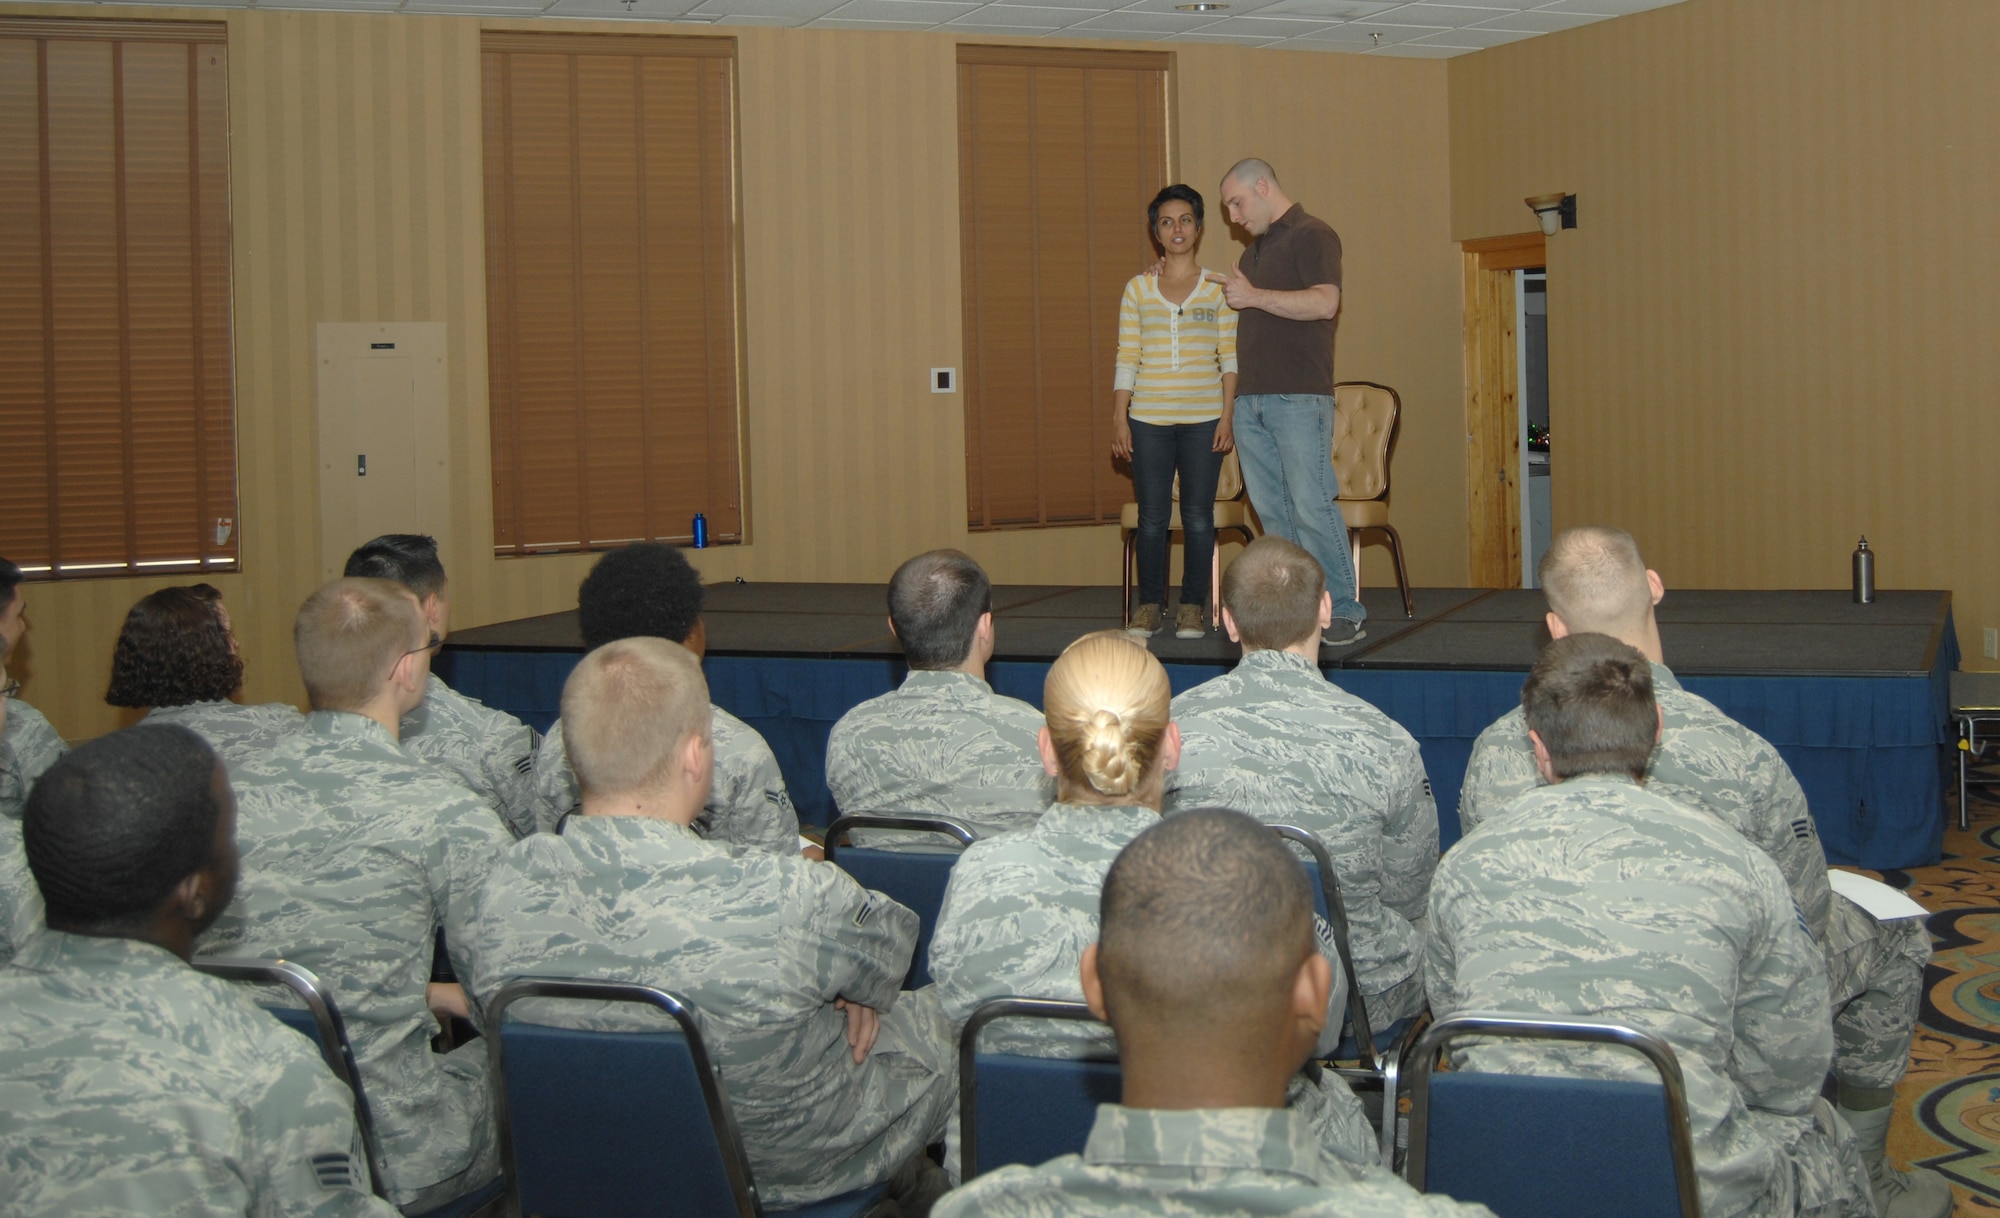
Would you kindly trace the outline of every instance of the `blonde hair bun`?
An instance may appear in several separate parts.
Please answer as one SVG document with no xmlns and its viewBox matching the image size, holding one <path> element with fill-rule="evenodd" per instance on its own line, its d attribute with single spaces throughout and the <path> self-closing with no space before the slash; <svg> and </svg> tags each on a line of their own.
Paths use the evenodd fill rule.
<svg viewBox="0 0 2000 1218">
<path fill-rule="evenodd" d="M 1044 690 L 1045 716 L 1064 779 L 1107 798 L 1129 797 L 1142 788 L 1154 767 L 1169 719 L 1171 689 L 1163 667 L 1147 649 L 1120 632 L 1108 631 L 1084 636 L 1069 647 L 1052 666 Z"/>
</svg>

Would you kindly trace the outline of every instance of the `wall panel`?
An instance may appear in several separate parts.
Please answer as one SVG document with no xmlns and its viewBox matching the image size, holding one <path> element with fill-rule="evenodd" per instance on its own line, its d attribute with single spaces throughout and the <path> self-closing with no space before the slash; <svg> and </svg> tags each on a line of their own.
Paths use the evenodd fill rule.
<svg viewBox="0 0 2000 1218">
<path fill-rule="evenodd" d="M 1579 228 L 1549 239 L 1550 364 L 1555 525 L 1605 521 L 1631 528 L 1670 587 L 1845 587 L 1856 536 L 1868 534 L 1883 587 L 1950 587 L 1969 666 L 1979 666 L 1980 627 L 2000 623 L 2000 567 L 1989 560 L 2000 508 L 1990 477 L 2000 455 L 1992 403 L 2000 392 L 1999 232 L 1990 219 L 2000 171 L 1993 116 L 2000 111 L 2000 8 L 1975 0 L 1888 6 L 1863 0 L 1695 0 L 1449 61 L 1453 237 L 1471 239 L 1525 228 L 1523 197 L 1560 189 L 1579 195 Z"/>
</svg>

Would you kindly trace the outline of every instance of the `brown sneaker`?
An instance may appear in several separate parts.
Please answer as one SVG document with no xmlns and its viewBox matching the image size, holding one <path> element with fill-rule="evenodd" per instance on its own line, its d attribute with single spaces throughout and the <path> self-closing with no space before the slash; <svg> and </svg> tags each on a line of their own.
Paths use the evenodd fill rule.
<svg viewBox="0 0 2000 1218">
<path fill-rule="evenodd" d="M 1177 639 L 1188 640 L 1200 639 L 1206 633 L 1205 612 L 1201 605 L 1182 603 L 1177 608 L 1175 618 L 1175 635 Z"/>
<path fill-rule="evenodd" d="M 1157 604 L 1142 604 L 1135 610 L 1125 626 L 1125 633 L 1135 638 L 1149 638 L 1159 630 L 1162 624 L 1164 615 L 1162 606 Z"/>
</svg>

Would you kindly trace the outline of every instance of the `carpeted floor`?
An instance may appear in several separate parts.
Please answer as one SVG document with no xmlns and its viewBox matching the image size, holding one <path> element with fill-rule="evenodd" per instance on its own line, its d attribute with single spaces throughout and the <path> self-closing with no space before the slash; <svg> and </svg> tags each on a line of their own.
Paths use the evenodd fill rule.
<svg viewBox="0 0 2000 1218">
<path fill-rule="evenodd" d="M 1886 882 L 1904 889 L 1927 909 L 1936 952 L 1926 974 L 1926 992 L 1908 1074 L 1898 1090 L 1897 1115 L 1890 1142 L 1892 1157 L 1929 1166 L 1947 1175 L 1958 1196 L 1958 1214 L 2000 1213 L 2000 804 L 1991 793 L 1974 793 L 1970 830 L 1958 831 L 1955 816 L 1946 831 L 1943 862 L 1931 867 L 1882 873 Z"/>
</svg>

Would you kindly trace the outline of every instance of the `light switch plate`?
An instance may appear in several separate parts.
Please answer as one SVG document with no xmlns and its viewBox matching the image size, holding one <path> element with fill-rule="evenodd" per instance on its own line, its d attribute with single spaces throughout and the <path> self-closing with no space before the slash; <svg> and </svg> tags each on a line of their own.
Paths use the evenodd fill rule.
<svg viewBox="0 0 2000 1218">
<path fill-rule="evenodd" d="M 956 369 L 949 367 L 935 368 L 930 369 L 930 391 L 935 394 L 950 394 L 956 392 Z"/>
</svg>

